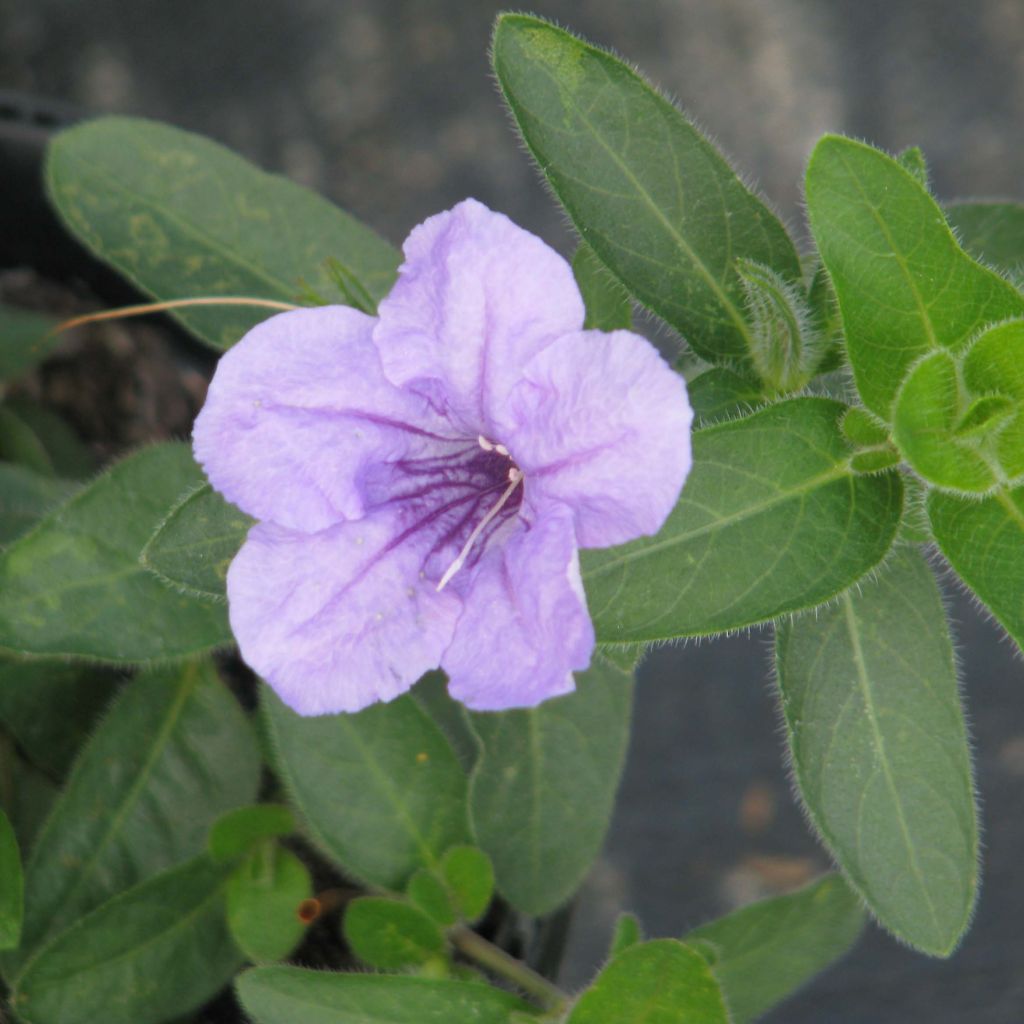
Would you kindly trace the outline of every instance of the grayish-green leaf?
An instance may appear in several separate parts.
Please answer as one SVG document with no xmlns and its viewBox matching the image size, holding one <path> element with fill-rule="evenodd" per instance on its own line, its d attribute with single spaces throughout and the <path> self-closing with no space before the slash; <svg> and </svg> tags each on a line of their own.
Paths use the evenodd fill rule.
<svg viewBox="0 0 1024 1024">
<path fill-rule="evenodd" d="M 227 569 L 245 538 L 254 520 L 226 500 L 206 482 L 183 496 L 170 510 L 140 553 L 140 562 L 167 584 L 195 597 L 208 600 L 224 600 Z"/>
<path fill-rule="evenodd" d="M 386 293 L 394 278 L 399 256 L 391 246 L 328 201 L 280 177 L 264 173 L 217 143 L 173 127 L 139 119 L 107 117 L 64 130 L 51 142 L 45 167 L 49 197 L 68 227 L 85 245 L 157 300 L 209 296 L 244 296 L 295 303 L 306 285 L 341 302 L 326 264 L 334 257 L 365 292 L 377 300 Z M 227 348 L 271 312 L 247 307 L 202 307 L 177 311 L 176 316 L 200 338 L 216 348 Z"/>
<path fill-rule="evenodd" d="M 528 1006 L 510 993 L 486 984 L 456 980 L 349 973 L 334 973 L 288 966 L 274 966 L 247 971 L 239 977 L 236 986 L 242 1006 L 256 1024 L 509 1024 L 511 1013 L 528 1010 Z"/>
<path fill-rule="evenodd" d="M 254 801 L 259 779 L 259 760 L 250 724 L 207 660 L 143 673 L 128 684 L 81 754 L 56 805 L 38 837 L 26 867 L 26 922 L 20 961 L 76 919 L 115 894 L 204 850 L 209 827 L 225 810 Z M 8 960 L 4 973 L 16 973 L 16 966 Z"/>
<path fill-rule="evenodd" d="M 0 545 L 7 545 L 25 533 L 48 511 L 66 499 L 76 489 L 74 483 L 45 475 L 24 466 L 0 463 Z"/>
<path fill-rule="evenodd" d="M 938 205 L 912 174 L 886 154 L 854 140 L 828 135 L 817 144 L 807 169 L 806 194 L 811 227 L 836 291 L 845 328 L 847 352 L 864 405 L 887 420 L 898 388 L 909 367 L 926 352 L 942 348 L 958 351 L 983 325 L 1024 313 L 1024 297 L 1000 275 L 978 264 L 959 247 Z"/>
<path fill-rule="evenodd" d="M 437 867 L 446 848 L 467 841 L 466 777 L 445 736 L 410 695 L 385 704 L 377 704 L 359 713 L 303 717 L 288 708 L 267 686 L 262 688 L 261 704 L 278 771 L 311 836 L 323 851 L 353 876 L 378 887 L 400 891 L 418 867 Z"/>
<path fill-rule="evenodd" d="M 627 291 L 620 281 L 612 275 L 586 243 L 581 243 L 577 248 L 572 261 L 573 272 L 584 301 L 586 310 L 585 329 L 596 329 L 607 332 L 619 329 L 629 329 L 633 326 L 632 304 Z"/>
<path fill-rule="evenodd" d="M 850 451 L 838 427 L 846 406 L 829 399 L 807 397 L 780 402 L 740 420 L 719 424 L 693 435 L 694 464 L 677 505 L 659 534 L 614 549 L 585 551 L 581 560 L 588 602 L 599 640 L 607 643 L 656 640 L 688 635 L 703 635 L 747 626 L 827 601 L 875 567 L 888 551 L 900 520 L 903 489 L 897 472 L 857 477 L 848 466 Z"/>
<path fill-rule="evenodd" d="M 980 501 L 934 492 L 928 496 L 926 508 L 933 535 L 942 552 L 962 579 L 991 611 L 1020 647 L 1024 651 L 1024 486 L 1011 490 L 1002 489 Z"/>
<path fill-rule="evenodd" d="M 5 400 L 0 409 L 0 458 L 22 463 L 50 475 L 75 479 L 87 478 L 94 472 L 96 462 L 91 452 L 66 421 L 50 409 L 22 397 L 14 397 Z M 28 460 L 18 457 L 18 449 L 29 452 Z M 15 437 L 9 435 L 13 425 Z"/>
<path fill-rule="evenodd" d="M 1024 204 L 1004 202 L 962 202 L 946 206 L 946 216 L 962 247 L 976 258 L 1006 273 L 1016 275 L 1024 268 Z"/>
<path fill-rule="evenodd" d="M 19 945 L 23 918 L 23 875 L 18 841 L 13 828 L 4 811 L 0 807 L 0 950 L 14 949 Z"/>
<path fill-rule="evenodd" d="M 598 657 L 587 672 L 577 674 L 577 692 L 545 702 L 532 709 L 472 714 L 472 723 L 483 748 L 470 780 L 470 818 L 477 843 L 493 860 L 497 890 L 517 909 L 536 915 L 547 913 L 566 901 L 581 882 L 604 840 L 624 759 L 629 733 L 633 677 Z"/>
<path fill-rule="evenodd" d="M 288 835 L 295 831 L 295 820 L 289 808 L 279 804 L 258 804 L 231 809 L 214 822 L 210 830 L 207 842 L 207 851 L 212 860 L 219 863 L 234 860 L 266 840 Z"/>
<path fill-rule="evenodd" d="M 57 778 L 62 777 L 84 741 L 93 728 L 97 717 L 110 700 L 118 683 L 118 678 L 114 673 L 91 666 L 46 660 L 21 660 L 0 654 L 0 723 L 34 763 Z"/>
<path fill-rule="evenodd" d="M 478 742 L 469 722 L 468 713 L 464 705 L 450 696 L 447 691 L 448 677 L 441 671 L 427 672 L 416 684 L 410 693 L 412 697 L 440 728 L 450 743 L 466 774 L 472 769 L 478 754 Z"/>
<path fill-rule="evenodd" d="M 779 220 L 746 188 L 712 144 L 675 107 L 623 62 L 538 18 L 507 13 L 499 18 L 493 42 L 493 65 L 505 97 L 531 153 L 586 242 L 635 297 L 678 329 L 698 354 L 711 361 L 747 361 L 750 343 L 742 290 L 733 264 L 742 256 L 766 264 L 793 282 L 801 277 L 797 252 Z"/>
<path fill-rule="evenodd" d="M 24 1024 L 160 1024 L 175 1019 L 206 1002 L 231 978 L 243 960 L 227 933 L 224 911 L 224 887 L 228 870 L 200 858 L 151 878 L 105 903 L 67 929 L 31 960 L 12 993 L 11 1002 Z"/>
<path fill-rule="evenodd" d="M 680 942 L 670 939 L 662 939 L 632 945 L 614 957 L 598 976 L 592 986 L 580 996 L 565 1024 L 730 1024 L 730 1017 L 717 981 L 709 966 L 699 953 Z"/>
<path fill-rule="evenodd" d="M 0 645 L 21 653 L 79 656 L 116 664 L 184 656 L 231 641 L 225 606 L 199 600 L 171 590 L 140 565 L 139 554 L 176 499 L 202 481 L 201 472 L 184 444 L 169 443 L 148 447 L 123 460 L 41 521 L 35 528 L 10 545 L 0 557 Z"/>
<path fill-rule="evenodd" d="M 914 548 L 899 548 L 875 577 L 829 606 L 779 627 L 777 639 L 777 670 L 795 777 L 808 812 L 845 874 L 882 924 L 904 941 L 931 955 L 949 956 L 967 925 L 976 897 L 978 839 L 969 754 L 949 633 L 938 587 L 922 555 Z"/>
<path fill-rule="evenodd" d="M 694 426 L 698 429 L 748 414 L 765 401 L 759 386 L 749 379 L 723 367 L 714 367 L 699 374 L 687 383 L 689 399 L 695 415 Z"/>
<path fill-rule="evenodd" d="M 56 322 L 51 316 L 4 305 L 0 309 L 0 379 L 19 376 L 44 359 L 58 342 L 58 336 L 50 333 Z"/>
<path fill-rule="evenodd" d="M 850 949 L 863 929 L 865 914 L 860 901 L 840 877 L 832 874 L 796 892 L 756 902 L 691 931 L 683 940 L 703 950 L 725 994 L 735 1024 L 752 1022 L 809 981 Z"/>
<path fill-rule="evenodd" d="M 237 866 L 227 885 L 226 908 L 229 929 L 237 946 L 254 963 L 272 963 L 287 957 L 299 943 L 305 930 L 305 924 L 298 914 L 299 904 L 312 896 L 312 880 L 308 869 L 294 853 L 273 842 L 264 842 Z"/>
<path fill-rule="evenodd" d="M 0 759 L 9 784 L 0 788 L 0 801 L 13 827 L 21 848 L 27 856 L 35 839 L 59 794 L 59 789 L 51 777 L 24 759 L 16 755 L 2 736 L 0 736 Z"/>
</svg>

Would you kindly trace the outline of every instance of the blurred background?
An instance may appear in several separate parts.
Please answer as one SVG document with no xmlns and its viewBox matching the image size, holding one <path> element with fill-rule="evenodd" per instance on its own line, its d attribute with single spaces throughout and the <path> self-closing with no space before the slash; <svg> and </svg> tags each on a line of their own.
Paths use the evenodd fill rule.
<svg viewBox="0 0 1024 1024">
<path fill-rule="evenodd" d="M 60 100 L 89 111 L 143 114 L 212 136 L 262 165 L 322 192 L 397 243 L 422 218 L 470 194 L 509 215 L 568 254 L 575 242 L 512 133 L 489 72 L 486 47 L 497 5 L 490 0 L 218 0 L 0 0 L 0 87 Z M 1018 0 L 682 0 L 536 2 L 530 8 L 622 54 L 683 105 L 802 237 L 801 172 L 814 139 L 827 129 L 857 136 L 889 150 L 920 144 L 929 160 L 934 191 L 942 198 L 1024 198 L 1024 3 Z M 755 634 L 655 651 L 640 670 L 633 744 L 606 851 L 589 879 L 573 923 L 563 982 L 581 986 L 601 962 L 616 913 L 633 908 L 652 936 L 674 935 L 753 898 L 785 891 L 828 867 L 828 858 L 809 833 L 790 791 L 770 674 L 770 637 Z M 986 849 L 981 898 L 973 930 L 950 962 L 934 962 L 905 950 L 872 926 L 851 956 L 767 1019 L 777 1024 L 1018 1023 L 1024 1014 L 1024 709 L 1024 664 L 997 629 L 979 617 L 969 599 L 950 590 L 976 756 Z"/>
</svg>

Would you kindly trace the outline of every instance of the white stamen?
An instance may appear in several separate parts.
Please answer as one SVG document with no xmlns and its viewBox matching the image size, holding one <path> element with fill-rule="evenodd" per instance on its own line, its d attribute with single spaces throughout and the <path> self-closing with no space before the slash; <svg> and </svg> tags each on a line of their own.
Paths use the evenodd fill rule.
<svg viewBox="0 0 1024 1024">
<path fill-rule="evenodd" d="M 458 555 L 445 572 L 436 587 L 436 591 L 440 592 L 463 566 L 474 543 L 484 529 L 495 517 L 505 505 L 523 478 L 523 474 L 520 469 L 513 467 L 509 471 L 508 478 L 510 483 L 497 502 L 488 512 L 471 533 Z"/>
<path fill-rule="evenodd" d="M 478 443 L 481 448 L 486 451 L 491 451 L 495 449 L 495 445 L 491 442 L 481 435 L 478 435 Z"/>
<path fill-rule="evenodd" d="M 494 444 L 494 450 L 500 455 L 508 457 L 509 455 L 509 451 L 505 445 L 501 444 Z"/>
</svg>

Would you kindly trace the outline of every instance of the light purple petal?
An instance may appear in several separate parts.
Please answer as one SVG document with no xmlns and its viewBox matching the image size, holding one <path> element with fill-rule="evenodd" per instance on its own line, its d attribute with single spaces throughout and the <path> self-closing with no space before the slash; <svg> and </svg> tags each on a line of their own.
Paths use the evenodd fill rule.
<svg viewBox="0 0 1024 1024">
<path fill-rule="evenodd" d="M 582 328 L 585 308 L 568 263 L 538 238 L 474 200 L 466 200 L 449 211 L 430 218 L 412 231 L 404 246 L 405 261 L 393 290 L 381 303 L 375 336 L 386 375 L 397 385 L 409 385 L 430 396 L 439 408 L 447 408 L 470 434 L 483 433 L 493 440 L 503 432 L 505 401 L 525 362 L 562 334 Z"/>
<path fill-rule="evenodd" d="M 420 578 L 421 553 L 411 544 L 392 544 L 400 527 L 393 516 L 374 515 L 355 522 L 339 524 L 318 534 L 297 533 L 272 524 L 256 524 L 229 569 L 227 583 L 230 622 L 244 660 L 294 709 L 304 715 L 357 711 L 377 701 L 388 701 L 408 690 L 425 671 L 436 667 L 452 636 L 462 603 L 454 591 L 437 593 L 433 585 Z"/>
<path fill-rule="evenodd" d="M 365 513 L 360 479 L 368 467 L 438 442 L 429 434 L 452 432 L 421 397 L 394 387 L 383 374 L 371 335 L 375 320 L 351 308 L 339 306 L 303 309 L 278 315 L 258 325 L 222 357 L 194 428 L 194 452 L 215 488 L 250 515 L 294 529 L 312 532 L 344 519 L 354 519 Z"/>
<path fill-rule="evenodd" d="M 692 416 L 684 383 L 646 340 L 625 330 L 607 333 L 588 331 L 565 336 L 534 357 L 522 370 L 522 379 L 509 398 L 515 426 L 502 438 L 525 475 L 524 501 L 541 515 L 546 501 L 563 502 L 573 509 L 580 547 L 605 547 L 658 532 L 675 503 L 691 464 L 690 431 Z"/>
<path fill-rule="evenodd" d="M 552 507 L 543 519 L 512 534 L 504 545 L 490 548 L 471 577 L 462 596 L 465 607 L 441 664 L 450 677 L 449 693 L 473 710 L 498 710 L 535 705 L 548 698 L 569 692 L 574 688 L 572 672 L 588 667 L 595 640 L 581 581 L 571 511 Z"/>
</svg>

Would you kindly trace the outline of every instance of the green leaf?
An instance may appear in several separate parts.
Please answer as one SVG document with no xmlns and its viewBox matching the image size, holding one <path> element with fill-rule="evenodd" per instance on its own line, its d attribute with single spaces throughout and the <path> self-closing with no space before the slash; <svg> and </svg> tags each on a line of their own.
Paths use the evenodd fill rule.
<svg viewBox="0 0 1024 1024">
<path fill-rule="evenodd" d="M 58 788 L 48 775 L 15 754 L 8 762 L 11 781 L 10 787 L 5 787 L 0 802 L 10 821 L 21 847 L 27 854 L 59 794 Z M 0 757 L 3 757 L 3 747 L 0 743 Z"/>
<path fill-rule="evenodd" d="M 326 263 L 332 257 L 344 266 L 349 277 L 376 300 L 385 295 L 394 278 L 399 256 L 391 246 L 329 202 L 279 176 L 268 175 L 216 143 L 161 123 L 110 116 L 67 129 L 54 138 L 47 153 L 46 182 L 50 199 L 70 231 L 94 252 L 156 300 L 209 296 L 245 296 L 295 303 L 304 283 L 330 296 L 338 295 Z M 175 314 L 195 335 L 215 348 L 228 348 L 269 311 L 247 307 L 207 307 L 181 310 Z"/>
<path fill-rule="evenodd" d="M 16 949 L 20 942 L 24 907 L 23 878 L 21 859 L 17 837 L 4 811 L 0 808 L 0 950 Z"/>
<path fill-rule="evenodd" d="M 182 496 L 159 525 L 138 556 L 141 564 L 166 583 L 192 596 L 208 600 L 224 600 L 227 569 L 255 520 L 227 501 L 208 484 L 204 482 Z"/>
<path fill-rule="evenodd" d="M 26 866 L 26 915 L 22 959 L 73 921 L 113 895 L 203 850 L 209 827 L 225 810 L 254 801 L 259 779 L 259 761 L 252 730 L 238 704 L 217 677 L 212 664 L 204 661 L 146 672 L 128 684 L 79 757 L 66 786 L 37 840 Z M 8 977 L 15 973 L 10 962 L 4 966 Z"/>
<path fill-rule="evenodd" d="M 251 853 L 235 870 L 228 882 L 226 896 L 227 923 L 234 941 L 250 961 L 257 963 L 271 963 L 285 958 L 295 949 L 304 934 L 305 925 L 298 915 L 299 904 L 312 896 L 312 881 L 308 869 L 295 854 L 273 842 L 265 842 Z"/>
<path fill-rule="evenodd" d="M 7 545 L 26 533 L 46 512 L 69 497 L 77 487 L 74 483 L 44 475 L 23 466 L 0 463 L 0 545 Z"/>
<path fill-rule="evenodd" d="M 961 246 L 974 257 L 1005 273 L 1018 274 L 1024 264 L 1024 204 L 1000 202 L 965 202 L 952 204 L 946 208 L 947 219 Z"/>
<path fill-rule="evenodd" d="M 808 812 L 845 874 L 880 922 L 900 939 L 928 954 L 947 957 L 954 949 L 969 921 L 977 890 L 978 837 L 967 738 L 960 704 L 953 653 L 939 589 L 922 555 L 914 548 L 899 548 L 876 576 L 829 606 L 780 626 L 777 639 L 777 670 L 795 777 Z"/>
<path fill-rule="evenodd" d="M 625 912 L 619 915 L 616 921 L 608 957 L 613 958 L 625 950 L 643 941 L 642 929 L 638 918 L 633 913 Z"/>
<path fill-rule="evenodd" d="M 613 958 L 597 977 L 592 986 L 580 996 L 565 1024 L 729 1024 L 730 1018 L 718 984 L 711 970 L 699 953 L 680 942 L 670 939 L 660 939 L 631 946 Z"/>
<path fill-rule="evenodd" d="M 55 346 L 60 337 L 50 333 L 57 321 L 50 316 L 9 306 L 4 305 L 0 307 L 0 379 L 20 376 L 45 359 Z"/>
<path fill-rule="evenodd" d="M 919 146 L 905 148 L 896 157 L 897 162 L 909 173 L 913 176 L 922 187 L 927 190 L 929 186 L 929 172 L 925 155 Z"/>
<path fill-rule="evenodd" d="M 596 329 L 608 332 L 618 329 L 631 329 L 633 324 L 632 304 L 625 288 L 608 270 L 586 243 L 581 243 L 577 248 L 572 261 L 572 269 L 586 307 L 585 329 Z"/>
<path fill-rule="evenodd" d="M 345 939 L 354 954 L 370 966 L 385 970 L 400 970 L 420 965 L 445 954 L 445 938 L 438 924 L 420 909 L 408 903 L 381 897 L 361 897 L 351 902 L 346 909 L 343 925 Z"/>
<path fill-rule="evenodd" d="M 599 642 L 656 641 L 686 635 L 702 635 L 744 627 L 827 601 L 875 567 L 889 549 L 900 520 L 903 488 L 897 472 L 857 477 L 848 467 L 849 450 L 838 426 L 846 407 L 829 399 L 805 397 L 777 403 L 740 420 L 719 424 L 693 435 L 694 464 L 676 508 L 658 535 L 612 549 L 584 552 L 581 561 L 588 602 Z"/>
<path fill-rule="evenodd" d="M 471 727 L 465 705 L 449 696 L 447 690 L 448 678 L 442 671 L 433 671 L 425 674 L 412 689 L 411 696 L 432 719 L 445 735 L 467 774 L 472 768 L 478 755 L 478 743 Z"/>
<path fill-rule="evenodd" d="M 41 521 L 35 529 L 16 540 L 0 557 L 0 645 L 23 653 L 74 656 L 120 664 L 189 655 L 231 641 L 224 605 L 196 600 L 170 590 L 139 565 L 139 553 L 180 493 L 193 487 L 203 478 L 186 445 L 169 443 L 148 447 L 123 460 Z"/>
<path fill-rule="evenodd" d="M 54 476 L 51 461 L 41 441 L 31 429 L 19 416 L 6 405 L 0 405 L 0 459 L 19 465 L 45 476 Z"/>
<path fill-rule="evenodd" d="M 239 977 L 236 985 L 241 1005 L 257 1024 L 463 1024 L 509 1024 L 511 1013 L 527 1010 L 527 1005 L 508 992 L 481 983 L 441 979 L 349 973 L 334 973 L 288 966 L 274 966 L 247 971 Z"/>
<path fill-rule="evenodd" d="M 118 676 L 96 667 L 45 660 L 24 661 L 0 655 L 0 722 L 34 764 L 44 769 L 57 779 L 63 777 L 82 744 L 93 729 L 99 713 L 109 702 L 118 684 Z"/>
<path fill-rule="evenodd" d="M 406 889 L 406 896 L 409 901 L 444 929 L 455 924 L 458 918 L 448 886 L 432 871 L 422 867 L 413 874 Z"/>
<path fill-rule="evenodd" d="M 926 507 L 932 533 L 942 552 L 961 578 L 987 607 L 1020 647 L 1024 651 L 1024 486 L 1011 490 L 1002 489 L 980 501 L 934 492 L 928 496 Z"/>
<path fill-rule="evenodd" d="M 863 930 L 865 914 L 858 898 L 838 875 L 830 875 L 796 892 L 751 904 L 694 930 L 683 940 L 709 953 L 708 959 L 726 997 L 734 1024 L 752 1022 L 809 981 L 850 949 Z"/>
<path fill-rule="evenodd" d="M 695 415 L 695 430 L 717 423 L 746 415 L 765 401 L 758 385 L 726 368 L 714 367 L 696 376 L 687 383 L 688 396 Z"/>
<path fill-rule="evenodd" d="M 864 405 L 888 421 L 898 387 L 912 364 L 922 355 L 939 349 L 959 350 L 983 325 L 1024 313 L 1024 297 L 997 273 L 979 265 L 959 247 L 938 205 L 911 173 L 882 152 L 850 139 L 827 135 L 816 145 L 807 170 L 806 192 L 811 228 L 836 290 L 845 327 L 847 352 Z"/>
<path fill-rule="evenodd" d="M 206 1002 L 229 980 L 243 961 L 225 927 L 223 901 L 227 870 L 200 858 L 147 880 L 108 901 L 59 935 L 32 959 L 12 992 L 11 1002 L 22 1021 L 31 1024 L 155 1024 L 175 1019 Z"/>
<path fill-rule="evenodd" d="M 800 279 L 799 257 L 781 222 L 744 185 L 709 141 L 667 100 L 623 62 L 540 19 L 507 13 L 499 17 L 493 41 L 493 62 L 498 81 L 530 152 L 584 239 L 633 296 L 676 328 L 700 356 L 711 361 L 748 361 L 750 342 L 742 288 L 733 263 L 741 256 L 767 265 L 792 282 Z"/>
<path fill-rule="evenodd" d="M 454 847 L 446 851 L 441 861 L 441 872 L 452 895 L 456 912 L 460 920 L 472 922 L 482 916 L 490 903 L 494 888 L 494 872 L 492 863 L 486 854 L 476 847 L 464 845 Z"/>
<path fill-rule="evenodd" d="M 402 890 L 412 873 L 421 867 L 437 868 L 446 848 L 467 841 L 466 777 L 444 735 L 409 695 L 358 713 L 304 717 L 287 708 L 266 686 L 262 688 L 261 705 L 274 753 L 275 764 L 294 805 L 301 813 L 310 834 L 323 851 L 353 877 L 384 889 Z"/>
<path fill-rule="evenodd" d="M 532 709 L 473 714 L 470 719 L 483 747 L 470 782 L 470 815 L 476 842 L 491 857 L 498 891 L 517 909 L 536 916 L 547 913 L 566 901 L 578 887 L 604 841 L 628 742 L 632 694 L 631 675 L 597 657 L 588 672 L 576 674 L 577 692 L 545 702 Z"/>
<path fill-rule="evenodd" d="M 296 825 L 291 811 L 286 806 L 274 804 L 258 804 L 251 806 L 234 808 L 228 811 L 214 822 L 210 830 L 207 842 L 207 852 L 215 863 L 227 862 L 245 854 L 263 841 L 288 835 L 295 831 Z"/>
<path fill-rule="evenodd" d="M 25 464 L 51 475 L 75 479 L 82 479 L 91 476 L 95 469 L 96 461 L 91 452 L 65 420 L 49 409 L 25 398 L 15 397 L 6 399 L 0 411 L 3 415 L 3 424 L 0 428 L 0 457 Z M 31 461 L 22 461 L 10 447 L 11 437 L 5 435 L 14 420 L 18 421 L 13 428 L 19 438 L 18 443 L 29 448 Z"/>
</svg>

